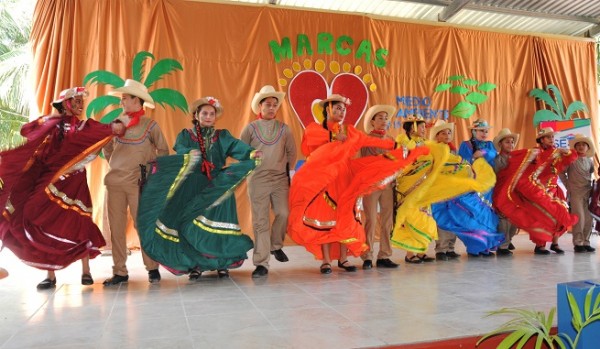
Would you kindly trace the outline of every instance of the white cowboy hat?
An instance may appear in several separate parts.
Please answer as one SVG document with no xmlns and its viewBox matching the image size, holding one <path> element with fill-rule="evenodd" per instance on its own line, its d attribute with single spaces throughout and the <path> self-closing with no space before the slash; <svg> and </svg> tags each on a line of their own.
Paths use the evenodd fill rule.
<svg viewBox="0 0 600 349">
<path fill-rule="evenodd" d="M 440 132 L 446 129 L 450 130 L 452 134 L 452 138 L 454 138 L 454 130 L 455 124 L 441 119 L 438 119 L 435 123 L 430 132 L 430 138 L 431 140 L 435 140 L 436 135 Z"/>
<path fill-rule="evenodd" d="M 473 124 L 468 128 L 472 130 L 488 129 L 492 128 L 486 120 L 479 118 L 473 122 Z"/>
<path fill-rule="evenodd" d="M 502 140 L 508 137 L 512 137 L 514 139 L 515 145 L 518 141 L 520 136 L 520 134 L 511 132 L 512 131 L 508 128 L 503 128 L 493 140 L 494 147 L 498 150 L 500 150 L 500 144 Z"/>
<path fill-rule="evenodd" d="M 57 108 L 57 109 L 61 107 L 63 101 L 73 98 L 76 96 L 83 96 L 83 98 L 86 98 L 89 94 L 85 87 L 71 87 L 73 88 L 66 89 L 60 92 L 60 93 L 57 99 L 51 102 L 52 107 Z"/>
<path fill-rule="evenodd" d="M 547 127 L 539 130 L 536 136 L 536 141 L 543 137 L 548 136 L 552 136 L 556 133 L 554 131 L 551 127 Z"/>
<path fill-rule="evenodd" d="M 115 95 L 120 96 L 123 94 L 127 94 L 141 98 L 144 102 L 143 105 L 154 110 L 155 106 L 154 101 L 150 95 L 146 86 L 142 83 L 138 81 L 130 79 L 126 79 L 124 86 L 115 89 L 109 92 L 110 95 Z"/>
<path fill-rule="evenodd" d="M 260 91 L 255 94 L 252 100 L 251 105 L 252 110 L 257 116 L 260 112 L 260 108 L 259 105 L 265 98 L 272 97 L 276 98 L 278 101 L 278 109 L 285 96 L 285 92 L 279 92 L 275 91 L 274 87 L 270 85 L 264 85 L 260 90 Z"/>
<path fill-rule="evenodd" d="M 370 133 L 373 128 L 371 122 L 376 114 L 380 112 L 384 112 L 387 113 L 388 117 L 392 117 L 394 115 L 396 108 L 391 105 L 374 105 L 368 109 L 364 116 L 364 129 L 366 133 Z"/>
<path fill-rule="evenodd" d="M 204 105 L 210 105 L 214 107 L 216 111 L 216 117 L 218 118 L 222 115 L 223 111 L 223 108 L 219 100 L 213 97 L 204 97 L 195 101 L 189 106 L 193 116 L 195 114 L 198 108 Z"/>
<path fill-rule="evenodd" d="M 577 134 L 574 138 L 569 141 L 569 146 L 574 149 L 576 144 L 582 142 L 587 144 L 589 149 L 588 150 L 585 154 L 586 157 L 590 157 L 594 156 L 595 152 L 595 148 L 593 143 L 591 139 L 581 134 Z"/>
</svg>

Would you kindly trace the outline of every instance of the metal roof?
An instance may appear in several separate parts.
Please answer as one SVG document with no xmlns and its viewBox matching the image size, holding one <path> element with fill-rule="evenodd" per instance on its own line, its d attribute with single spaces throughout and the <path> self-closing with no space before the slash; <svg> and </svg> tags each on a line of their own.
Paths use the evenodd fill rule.
<svg viewBox="0 0 600 349">
<path fill-rule="evenodd" d="M 265 0 L 223 0 L 219 2 L 232 2 L 258 4 L 296 8 L 357 13 L 403 19 L 439 22 L 444 22 L 458 25 L 505 30 L 528 33 L 541 33 L 584 37 L 595 37 L 600 36 L 600 0 L 420 0 Z"/>
</svg>

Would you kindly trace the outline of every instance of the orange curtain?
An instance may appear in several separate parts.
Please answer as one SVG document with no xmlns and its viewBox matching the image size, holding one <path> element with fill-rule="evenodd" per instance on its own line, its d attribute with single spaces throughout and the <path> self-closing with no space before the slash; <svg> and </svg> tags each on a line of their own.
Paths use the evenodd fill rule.
<svg viewBox="0 0 600 349">
<path fill-rule="evenodd" d="M 598 104 L 596 86 L 596 61 L 595 44 L 592 40 L 561 39 L 473 30 L 441 25 L 406 23 L 354 15 L 286 9 L 275 6 L 235 5 L 176 0 L 38 0 L 31 39 L 35 60 L 36 100 L 42 114 L 51 113 L 50 102 L 64 88 L 81 85 L 85 75 L 96 70 L 107 70 L 130 79 L 132 59 L 138 51 L 150 51 L 157 59 L 146 63 L 146 71 L 161 58 L 174 58 L 182 64 L 184 70 L 168 74 L 152 88 L 173 88 L 184 94 L 189 103 L 202 96 L 215 96 L 221 100 L 226 112 L 216 125 L 239 135 L 244 126 L 255 118 L 250 109 L 251 97 L 264 85 L 269 84 L 288 94 L 278 116 L 291 127 L 298 144 L 304 129 L 295 113 L 303 92 L 309 96 L 345 73 L 364 88 L 366 92 L 348 92 L 367 98 L 366 107 L 375 104 L 394 104 L 405 112 L 415 108 L 442 115 L 460 100 L 460 96 L 446 92 L 433 92 L 436 86 L 447 81 L 449 76 L 460 74 L 480 82 L 490 82 L 498 85 L 469 120 L 450 117 L 457 125 L 456 143 L 468 138 L 468 126 L 477 117 L 483 117 L 493 125 L 493 135 L 505 126 L 522 133 L 518 147 L 534 146 L 533 114 L 539 106 L 528 94 L 533 87 L 544 88 L 549 82 L 558 85 L 567 101 L 581 100 L 588 105 L 596 139 Z M 191 118 L 180 111 L 159 107 L 148 114 L 158 122 L 171 145 L 182 128 L 189 127 Z M 102 225 L 104 192 L 102 180 L 107 168 L 105 162 L 99 158 L 90 166 L 89 179 L 95 206 L 94 219 Z M 237 193 L 240 221 L 244 231 L 251 234 L 250 212 L 246 191 L 244 186 Z M 316 85 L 306 84 L 298 91 L 291 91 L 292 80 L 300 73 L 308 70 L 324 80 Z M 92 85 L 90 99 L 106 94 L 109 87 Z M 392 119 L 392 134 L 399 133 L 399 116 Z M 290 50 L 285 49 L 286 40 L 290 41 Z"/>
</svg>

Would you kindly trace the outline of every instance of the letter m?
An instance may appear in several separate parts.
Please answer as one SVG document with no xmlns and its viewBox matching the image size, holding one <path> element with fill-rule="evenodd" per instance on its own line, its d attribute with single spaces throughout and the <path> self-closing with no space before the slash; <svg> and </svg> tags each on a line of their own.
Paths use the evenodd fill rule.
<svg viewBox="0 0 600 349">
<path fill-rule="evenodd" d="M 281 46 L 276 40 L 271 40 L 269 43 L 272 52 L 276 63 L 279 63 L 283 59 L 292 59 L 292 49 L 290 40 L 287 36 L 282 39 Z"/>
</svg>

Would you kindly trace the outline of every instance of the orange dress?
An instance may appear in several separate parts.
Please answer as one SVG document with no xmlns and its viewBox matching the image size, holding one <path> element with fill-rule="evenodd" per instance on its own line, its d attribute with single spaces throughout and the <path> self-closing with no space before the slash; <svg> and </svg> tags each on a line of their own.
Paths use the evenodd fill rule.
<svg viewBox="0 0 600 349">
<path fill-rule="evenodd" d="M 306 127 L 301 149 L 307 158 L 306 162 L 295 174 L 291 184 L 289 197 L 290 203 L 290 212 L 288 222 L 288 235 L 297 243 L 302 245 L 318 259 L 323 259 L 321 245 L 332 242 L 330 254 L 332 259 L 339 259 L 339 243 L 345 244 L 351 254 L 357 257 L 367 249 L 364 230 L 357 217 L 356 205 L 359 197 L 381 188 L 395 179 L 405 166 L 409 165 L 420 155 L 427 153 L 427 148 L 411 153 L 405 160 L 402 149 L 393 150 L 395 142 L 366 136 L 351 126 L 343 126 L 347 130 L 340 129 L 336 123 L 328 125 L 331 132 L 316 122 Z M 392 151 L 381 155 L 357 158 L 357 154 L 361 147 L 378 147 Z M 344 142 L 335 141 L 335 134 L 346 132 L 347 138 Z"/>
</svg>

